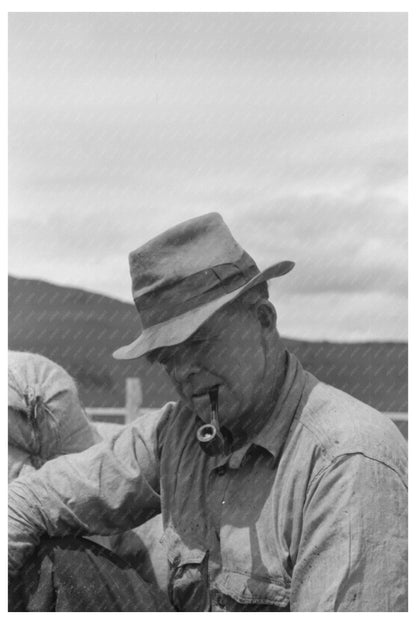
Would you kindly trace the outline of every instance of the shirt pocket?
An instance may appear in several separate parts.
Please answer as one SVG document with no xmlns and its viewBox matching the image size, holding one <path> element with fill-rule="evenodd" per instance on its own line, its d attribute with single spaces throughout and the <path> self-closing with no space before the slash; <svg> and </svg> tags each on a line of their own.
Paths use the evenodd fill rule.
<svg viewBox="0 0 416 624">
<path fill-rule="evenodd" d="M 167 527 L 161 540 L 166 549 L 169 566 L 168 592 L 169 600 L 176 611 L 210 611 L 208 569 L 208 551 L 194 544 L 191 537 L 187 543 L 172 527 Z"/>
<path fill-rule="evenodd" d="M 272 579 L 250 575 L 241 572 L 224 570 L 217 578 L 214 585 L 216 593 L 218 594 L 218 605 L 228 611 L 290 611 L 290 590 L 284 585 L 283 580 L 277 579 Z"/>
</svg>

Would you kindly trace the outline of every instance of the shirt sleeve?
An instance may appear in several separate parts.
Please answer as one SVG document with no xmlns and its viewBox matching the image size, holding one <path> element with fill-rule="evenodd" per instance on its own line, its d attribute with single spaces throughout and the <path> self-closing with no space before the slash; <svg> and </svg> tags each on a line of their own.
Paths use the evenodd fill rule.
<svg viewBox="0 0 416 624">
<path fill-rule="evenodd" d="M 159 460 L 163 430 L 174 405 L 169 404 L 159 412 L 142 416 L 110 440 L 93 446 L 83 452 L 59 457 L 46 463 L 41 469 L 25 477 L 18 478 L 9 485 L 9 574 L 14 576 L 27 558 L 31 555 L 42 536 L 61 536 L 70 534 L 87 535 L 99 534 L 106 535 L 119 532 L 139 525 L 160 512 L 159 473 Z"/>
<path fill-rule="evenodd" d="M 291 610 L 316 612 L 329 611 L 407 611 L 407 488 L 402 475 L 388 465 L 360 454 L 352 454 L 339 457 L 311 482 L 305 501 L 302 532 L 298 552 L 292 573 Z"/>
</svg>

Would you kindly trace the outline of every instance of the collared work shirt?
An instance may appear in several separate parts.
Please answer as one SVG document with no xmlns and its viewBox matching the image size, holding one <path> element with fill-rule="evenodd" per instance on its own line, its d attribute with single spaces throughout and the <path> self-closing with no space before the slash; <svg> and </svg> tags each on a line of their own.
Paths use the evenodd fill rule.
<svg viewBox="0 0 416 624">
<path fill-rule="evenodd" d="M 109 534 L 137 526 L 162 509 L 165 545 L 170 566 L 169 598 L 176 610 L 375 611 L 402 611 L 407 609 L 407 529 L 406 442 L 390 419 L 344 393 L 322 383 L 304 370 L 294 356 L 289 355 L 287 373 L 275 410 L 259 434 L 246 447 L 223 459 L 206 456 L 197 443 L 195 418 L 188 409 L 171 403 L 156 414 L 141 417 L 108 443 L 102 443 L 79 454 L 54 459 L 33 475 L 16 480 L 10 487 L 9 558 L 12 573 L 16 571 L 42 535 L 62 535 L 76 531 L 85 534 Z"/>
</svg>

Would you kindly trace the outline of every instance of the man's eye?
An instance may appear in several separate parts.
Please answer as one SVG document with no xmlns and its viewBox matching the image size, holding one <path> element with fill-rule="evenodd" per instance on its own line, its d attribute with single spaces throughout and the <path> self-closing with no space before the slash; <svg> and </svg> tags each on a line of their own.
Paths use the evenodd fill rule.
<svg viewBox="0 0 416 624">
<path fill-rule="evenodd" d="M 171 358 L 170 358 L 166 355 L 162 356 L 160 356 L 157 361 L 158 361 L 159 364 L 165 367 L 168 366 L 169 362 L 170 362 Z"/>
<path fill-rule="evenodd" d="M 163 356 L 164 355 L 160 350 L 156 350 L 151 352 L 146 356 L 148 360 L 151 364 L 158 363 L 162 364 Z"/>
</svg>

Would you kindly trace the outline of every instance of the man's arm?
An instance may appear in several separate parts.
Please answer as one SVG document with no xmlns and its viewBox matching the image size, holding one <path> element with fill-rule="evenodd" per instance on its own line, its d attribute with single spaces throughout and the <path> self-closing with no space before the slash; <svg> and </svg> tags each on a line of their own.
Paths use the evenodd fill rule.
<svg viewBox="0 0 416 624">
<path fill-rule="evenodd" d="M 342 455 L 313 480 L 309 488 L 304 508 L 302 535 L 292 575 L 291 609 L 295 611 L 407 611 L 407 488 L 402 476 L 388 465 L 360 454 Z"/>
<path fill-rule="evenodd" d="M 120 433 L 110 441 L 98 444 L 81 453 L 62 456 L 45 464 L 41 469 L 26 477 L 16 479 L 9 487 L 9 573 L 13 576 L 32 552 L 43 535 L 59 536 L 77 533 L 82 535 L 109 534 L 135 527 L 160 511 L 159 480 L 159 457 L 160 435 L 174 405 L 169 404 L 159 412 L 143 416 L 130 425 L 122 429 Z"/>
</svg>

